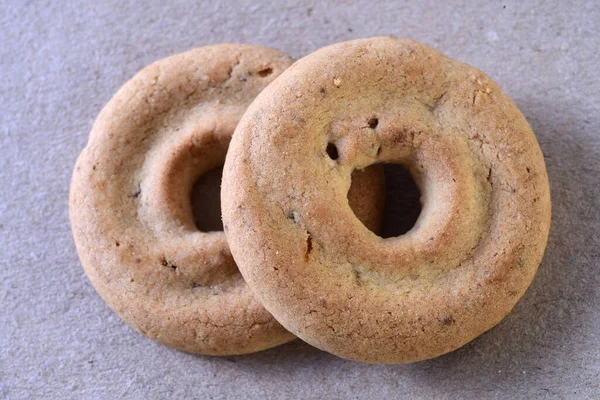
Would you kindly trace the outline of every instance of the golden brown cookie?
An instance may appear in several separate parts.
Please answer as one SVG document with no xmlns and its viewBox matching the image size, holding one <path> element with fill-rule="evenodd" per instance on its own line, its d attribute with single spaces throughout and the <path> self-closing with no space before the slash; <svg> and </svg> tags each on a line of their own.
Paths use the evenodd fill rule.
<svg viewBox="0 0 600 400">
<path fill-rule="evenodd" d="M 250 45 L 227 44 L 199 48 L 161 60 L 142 70 L 121 88 L 101 112 L 91 132 L 88 144 L 77 161 L 72 181 L 70 200 L 70 213 L 75 241 L 84 269 L 99 293 L 112 309 L 134 328 L 157 341 L 186 351 L 216 355 L 249 353 L 284 343 L 294 338 L 253 297 L 238 271 L 232 258 L 223 232 L 201 232 L 195 227 L 190 198 L 194 182 L 205 172 L 222 165 L 232 133 L 243 112 L 261 90 L 292 63 L 288 57 L 274 50 Z M 368 209 L 356 211 L 365 218 L 374 218 L 372 207 L 380 207 L 382 187 L 378 171 L 372 169 L 366 186 L 355 195 L 373 200 Z"/>
<path fill-rule="evenodd" d="M 542 154 L 530 126 L 509 97 L 482 72 L 414 41 L 380 37 L 330 45 L 296 62 L 261 93 L 245 113 L 232 140 L 223 173 L 222 200 L 224 228 L 234 257 L 254 294 L 281 324 L 308 343 L 347 359 L 377 363 L 403 363 L 426 359 L 454 350 L 497 324 L 513 307 L 532 280 L 544 252 L 550 223 L 550 202 L 548 181 Z M 364 227 L 350 210 L 346 197 L 352 171 L 378 163 L 403 164 L 409 169 L 421 191 L 422 211 L 414 227 L 402 236 L 383 239 Z"/>
</svg>

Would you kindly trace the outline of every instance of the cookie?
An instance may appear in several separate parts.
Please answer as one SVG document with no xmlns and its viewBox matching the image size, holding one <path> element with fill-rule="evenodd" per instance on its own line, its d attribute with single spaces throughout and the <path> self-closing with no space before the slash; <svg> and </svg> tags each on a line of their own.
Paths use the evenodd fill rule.
<svg viewBox="0 0 600 400">
<path fill-rule="evenodd" d="M 312 345 L 347 359 L 373 363 L 405 363 L 431 358 L 458 348 L 497 324 L 510 311 L 532 281 L 547 243 L 551 211 L 548 180 L 542 154 L 531 128 L 512 100 L 484 73 L 417 42 L 389 37 L 379 37 L 330 45 L 299 60 L 265 89 L 249 107 L 236 129 L 224 167 L 222 189 L 223 222 L 234 260 L 257 298 L 284 327 Z M 403 164 L 411 173 L 421 192 L 422 210 L 413 228 L 403 235 L 384 239 L 364 227 L 350 210 L 346 197 L 352 171 L 376 164 Z"/>
<path fill-rule="evenodd" d="M 202 174 L 223 164 L 231 136 L 242 114 L 258 93 L 291 64 L 290 58 L 274 50 L 250 45 L 227 44 L 203 47 L 161 60 L 142 70 L 121 88 L 101 112 L 93 128 L 87 145 L 78 159 L 72 179 L 70 198 L 70 214 L 75 242 L 86 273 L 100 295 L 116 313 L 136 330 L 161 343 L 190 352 L 217 355 L 249 353 L 281 344 L 294 338 L 255 300 L 238 271 L 222 231 L 202 232 L 196 228 L 190 198 L 194 183 Z M 360 178 L 369 180 L 356 196 L 374 199 L 367 209 L 356 211 L 375 224 L 372 207 L 377 207 L 383 189 L 376 169 Z"/>
</svg>

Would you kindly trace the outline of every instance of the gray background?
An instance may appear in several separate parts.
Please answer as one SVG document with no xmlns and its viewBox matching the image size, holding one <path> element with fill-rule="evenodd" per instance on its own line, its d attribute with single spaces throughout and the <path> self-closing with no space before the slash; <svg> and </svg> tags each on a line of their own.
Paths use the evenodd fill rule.
<svg viewBox="0 0 600 400">
<path fill-rule="evenodd" d="M 275 398 L 357 398 L 412 397 L 460 398 L 497 397 L 599 398 L 600 392 L 600 109 L 600 6 L 598 2 L 488 2 L 484 3 L 430 2 L 283 2 L 264 3 L 239 1 L 208 3 L 148 1 L 64 2 L 13 0 L 0 5 L 0 398 L 158 398 L 166 396 L 215 399 L 244 397 Z M 364 365 L 339 359 L 298 341 L 256 355 L 222 358 L 193 356 L 158 345 L 129 328 L 105 306 L 84 275 L 75 251 L 68 220 L 67 201 L 71 170 L 98 112 L 122 83 L 143 66 L 159 58 L 205 44 L 224 42 L 248 42 L 275 47 L 297 58 L 334 41 L 388 34 L 416 39 L 484 70 L 512 96 L 532 125 L 545 155 L 552 188 L 553 221 L 549 244 L 539 272 L 524 298 L 500 325 L 458 351 L 431 361 L 399 366 Z"/>
</svg>

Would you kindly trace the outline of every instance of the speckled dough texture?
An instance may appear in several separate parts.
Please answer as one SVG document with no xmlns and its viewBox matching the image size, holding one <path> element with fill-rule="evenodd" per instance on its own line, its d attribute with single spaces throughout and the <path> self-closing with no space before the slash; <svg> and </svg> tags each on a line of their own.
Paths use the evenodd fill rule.
<svg viewBox="0 0 600 400">
<path fill-rule="evenodd" d="M 252 296 L 240 275 L 229 251 L 223 231 L 201 232 L 195 226 L 190 197 L 194 182 L 204 173 L 222 165 L 232 133 L 243 112 L 261 90 L 291 64 L 291 59 L 276 50 L 250 45 L 224 44 L 199 48 L 161 60 L 142 70 L 120 89 L 100 114 L 92 130 L 88 144 L 76 164 L 71 186 L 70 213 L 75 241 L 85 271 L 99 293 L 112 309 L 137 330 L 158 342 L 191 352 L 216 355 L 243 354 L 268 348 L 293 339 Z M 372 168 L 358 176 L 352 192 L 358 215 L 374 229 L 378 229 L 383 199 L 383 174 L 378 168 Z"/>
<path fill-rule="evenodd" d="M 344 358 L 373 363 L 405 363 L 430 358 L 455 350 L 498 323 L 513 307 L 531 283 L 544 252 L 550 224 L 550 194 L 543 156 L 531 128 L 511 99 L 482 72 L 414 41 L 385 37 L 378 37 L 330 45 L 296 62 L 257 97 L 238 125 L 225 163 L 222 190 L 223 224 L 235 259 L 254 294 L 283 326 L 310 344 Z M 347 204 L 351 172 L 378 163 L 401 163 L 410 170 L 421 191 L 423 211 L 412 230 L 399 237 L 383 239 L 361 225 Z M 331 145 L 337 148 L 338 157 L 329 157 Z"/>
</svg>

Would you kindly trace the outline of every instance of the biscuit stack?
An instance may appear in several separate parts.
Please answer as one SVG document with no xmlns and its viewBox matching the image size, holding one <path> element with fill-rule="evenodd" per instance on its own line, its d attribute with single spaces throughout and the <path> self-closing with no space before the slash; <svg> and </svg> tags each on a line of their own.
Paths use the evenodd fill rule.
<svg viewBox="0 0 600 400">
<path fill-rule="evenodd" d="M 414 41 L 381 37 L 329 45 L 295 62 L 271 48 L 229 44 L 203 47 L 163 59 L 143 69 L 120 89 L 101 112 L 74 169 L 70 197 L 70 214 L 77 250 L 86 273 L 102 298 L 119 316 L 138 331 L 159 342 L 189 352 L 214 355 L 246 354 L 273 347 L 298 337 L 319 348 L 348 359 L 374 363 L 406 363 L 434 357 L 456 349 L 497 324 L 509 312 L 530 284 L 543 255 L 550 225 L 550 196 L 544 161 L 533 132 L 511 99 L 482 72 Z M 383 216 L 384 164 L 404 164 L 421 191 L 422 211 L 413 228 L 401 236 L 384 238 L 378 235 Z M 190 198 L 194 184 L 200 177 L 224 164 L 221 194 L 223 231 L 202 232 L 196 226 Z"/>
</svg>

